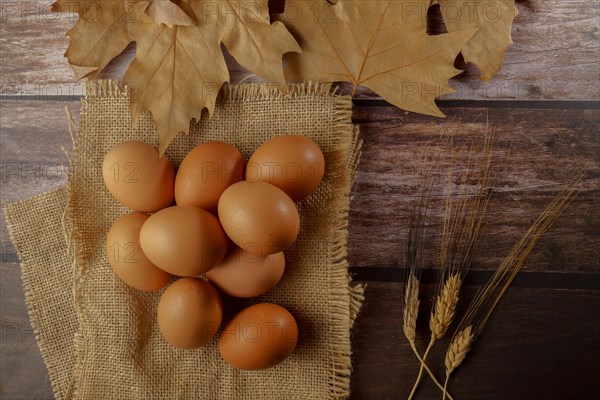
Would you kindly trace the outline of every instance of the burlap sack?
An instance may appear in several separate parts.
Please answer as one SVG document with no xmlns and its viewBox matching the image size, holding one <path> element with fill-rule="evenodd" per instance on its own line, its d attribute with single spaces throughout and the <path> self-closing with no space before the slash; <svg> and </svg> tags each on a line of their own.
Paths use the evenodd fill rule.
<svg viewBox="0 0 600 400">
<path fill-rule="evenodd" d="M 104 251 L 105 236 L 112 222 L 128 211 L 114 200 L 104 187 L 101 174 L 102 157 L 111 146 L 124 140 L 140 140 L 157 145 L 157 136 L 149 114 L 142 115 L 137 125 L 132 127 L 128 94 L 112 81 L 89 82 L 74 143 L 67 195 L 61 190 L 5 207 L 5 211 L 12 237 L 22 260 L 26 295 L 39 345 L 47 365 L 56 397 L 62 399 L 332 399 L 348 397 L 351 366 L 350 330 L 362 299 L 362 287 L 352 284 L 348 275 L 346 258 L 347 219 L 349 196 L 359 146 L 356 132 L 350 122 L 351 100 L 332 94 L 329 87 L 320 85 L 294 85 L 286 96 L 265 85 L 243 85 L 228 87 L 222 92 L 212 119 L 205 117 L 187 135 L 176 138 L 166 154 L 176 167 L 188 151 L 198 143 L 209 140 L 223 140 L 235 145 L 247 159 L 255 148 L 270 137 L 290 133 L 304 134 L 315 140 L 324 152 L 327 166 L 325 178 L 318 191 L 300 204 L 301 232 L 295 244 L 286 251 L 286 272 L 280 284 L 264 296 L 243 300 L 224 297 L 224 324 L 243 308 L 258 302 L 273 302 L 288 308 L 298 320 L 300 336 L 296 352 L 281 365 L 262 371 L 240 371 L 224 363 L 218 353 L 215 339 L 204 347 L 194 350 L 175 350 L 160 335 L 155 318 L 160 293 L 149 294 L 130 288 L 116 277 L 107 263 Z M 36 224 L 31 214 L 45 215 L 44 221 Z M 63 237 L 62 225 L 67 227 L 67 237 Z M 67 197 L 66 220 L 62 217 Z M 67 244 L 74 258 L 67 257 Z M 43 275 L 48 282 L 38 284 Z"/>
</svg>

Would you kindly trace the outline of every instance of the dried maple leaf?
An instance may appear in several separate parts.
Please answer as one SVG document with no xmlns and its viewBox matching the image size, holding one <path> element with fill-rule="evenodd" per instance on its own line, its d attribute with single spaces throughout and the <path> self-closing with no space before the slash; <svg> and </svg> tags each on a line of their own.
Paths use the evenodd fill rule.
<svg viewBox="0 0 600 400">
<path fill-rule="evenodd" d="M 129 10 L 139 3 L 147 3 L 141 7 L 145 7 L 145 14 L 152 18 L 159 24 L 164 24 L 171 28 L 176 25 L 187 26 L 191 26 L 196 25 L 196 22 L 189 17 L 178 5 L 169 0 L 125 0 L 125 6 L 127 10 Z"/>
<path fill-rule="evenodd" d="M 125 21 L 128 17 L 123 0 L 105 0 L 101 1 L 93 0 L 58 0 L 50 7 L 53 12 L 75 12 L 80 16 L 75 26 L 66 33 L 70 38 L 70 43 L 65 55 L 77 79 L 87 78 L 94 79 L 111 60 L 122 52 L 131 41 Z"/>
<path fill-rule="evenodd" d="M 508 46 L 512 44 L 511 29 L 513 21 L 518 13 L 514 0 L 474 0 L 470 1 L 458 0 L 438 0 L 443 17 L 448 31 L 453 32 L 468 29 L 477 29 L 476 33 L 466 44 L 461 51 L 466 62 L 472 62 L 481 69 L 481 79 L 489 80 L 500 70 L 504 62 L 504 57 Z"/>
<path fill-rule="evenodd" d="M 454 91 L 448 85 L 448 79 L 462 71 L 453 67 L 454 59 L 466 42 L 474 34 L 473 30 L 430 36 L 426 34 L 426 13 L 431 0 L 339 0 L 334 6 L 326 0 L 318 0 L 312 2 L 287 0 L 287 12 L 278 16 L 295 36 L 302 49 L 302 55 L 288 55 L 288 77 L 293 80 L 348 81 L 354 85 L 354 93 L 360 84 L 373 90 L 390 103 L 407 110 L 431 115 L 444 116 L 433 101 L 436 97 Z"/>
<path fill-rule="evenodd" d="M 95 78 L 101 70 L 131 42 L 137 42 L 136 54 L 123 79 L 130 89 L 132 116 L 135 122 L 144 110 L 151 112 L 158 131 L 161 155 L 178 132 L 188 133 L 191 118 L 199 119 L 204 108 L 212 115 L 218 90 L 230 78 L 221 48 L 221 42 L 242 66 L 285 89 L 282 62 L 283 53 L 301 51 L 296 42 L 281 22 L 269 23 L 267 0 L 194 0 L 173 2 L 177 9 L 161 0 L 148 1 L 124 0 L 80 0 L 74 3 L 70 0 L 57 0 L 53 7 L 55 11 L 77 12 L 80 16 L 74 28 L 69 31 L 71 41 L 66 55 L 78 78 Z M 92 21 L 88 15 L 90 9 L 98 9 L 98 14 Z"/>
</svg>

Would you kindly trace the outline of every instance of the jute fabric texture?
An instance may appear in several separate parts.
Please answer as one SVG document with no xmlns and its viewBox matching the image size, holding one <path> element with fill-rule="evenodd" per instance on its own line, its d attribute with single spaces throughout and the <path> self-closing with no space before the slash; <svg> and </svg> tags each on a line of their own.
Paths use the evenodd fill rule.
<svg viewBox="0 0 600 400">
<path fill-rule="evenodd" d="M 6 206 L 5 213 L 11 236 L 21 260 L 26 299 L 38 343 L 48 369 L 56 399 L 340 399 L 349 396 L 351 364 L 350 332 L 362 300 L 363 287 L 350 282 L 346 257 L 349 198 L 360 148 L 357 130 L 351 125 L 351 99 L 335 94 L 328 85 L 291 85 L 286 95 L 267 85 L 245 84 L 223 88 L 212 118 L 205 113 L 199 123 L 192 124 L 189 135 L 180 135 L 168 148 L 166 155 L 176 168 L 194 146 L 205 141 L 220 140 L 236 145 L 247 161 L 254 149 L 271 137 L 286 134 L 301 134 L 311 138 L 322 148 L 326 162 L 325 178 L 317 191 L 298 204 L 301 217 L 301 228 L 298 240 L 286 252 L 286 271 L 280 284 L 263 296 L 250 299 L 236 299 L 224 296 L 224 324 L 245 307 L 260 302 L 273 302 L 286 308 L 296 317 L 299 327 L 299 343 L 293 355 L 277 367 L 260 371 L 241 371 L 230 366 L 221 359 L 214 339 L 206 346 L 193 350 L 177 350 L 161 337 L 156 320 L 156 310 L 161 293 L 145 293 L 129 287 L 114 274 L 106 260 L 105 247 L 106 234 L 112 223 L 130 210 L 119 204 L 107 191 L 102 179 L 101 168 L 104 155 L 113 146 L 121 141 L 138 140 L 158 146 L 156 130 L 149 113 L 143 114 L 135 125 L 131 122 L 129 91 L 114 81 L 92 81 L 87 84 L 79 122 L 75 133 L 67 187 Z"/>
</svg>

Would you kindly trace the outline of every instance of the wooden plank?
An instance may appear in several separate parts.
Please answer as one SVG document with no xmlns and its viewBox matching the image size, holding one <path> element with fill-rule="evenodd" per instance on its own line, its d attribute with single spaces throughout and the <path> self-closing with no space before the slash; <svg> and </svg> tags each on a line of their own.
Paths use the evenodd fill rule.
<svg viewBox="0 0 600 400">
<path fill-rule="evenodd" d="M 579 399 L 596 397 L 598 386 L 595 372 L 600 368 L 598 332 L 600 325 L 597 315 L 600 310 L 600 291 L 572 291 L 537 289 L 509 288 L 464 362 L 454 373 L 449 384 L 449 392 L 458 399 L 533 399 L 560 400 L 573 398 L 574 392 Z M 352 399 L 406 399 L 418 372 L 418 363 L 402 333 L 402 285 L 397 283 L 369 283 L 366 292 L 366 300 L 353 332 L 353 352 Z M 417 328 L 417 347 L 423 352 L 429 340 L 428 317 L 434 288 L 428 285 L 421 293 L 420 319 Z M 430 355 L 430 367 L 441 379 L 445 376 L 443 361 L 453 326 L 447 336 L 435 345 Z M 441 399 L 441 392 L 428 379 L 423 381 L 416 399 Z M 474 288 L 466 288 L 462 305 L 463 310 L 474 294 Z"/>
<path fill-rule="evenodd" d="M 497 130 L 495 149 L 497 158 L 502 160 L 507 149 L 512 147 L 507 165 L 501 169 L 496 181 L 496 194 L 490 206 L 479 255 L 473 264 L 473 269 L 494 270 L 512 247 L 564 183 L 580 168 L 587 164 L 592 168 L 581 185 L 582 193 L 541 241 L 524 267 L 525 271 L 597 273 L 600 266 L 599 210 L 600 188 L 598 157 L 600 146 L 596 131 L 600 116 L 598 110 L 570 110 L 444 109 L 450 116 L 445 120 L 405 113 L 392 107 L 355 107 L 354 120 L 360 124 L 364 144 L 351 206 L 349 236 L 349 260 L 352 267 L 403 267 L 403 247 L 406 243 L 407 219 L 421 177 L 420 164 L 425 154 L 442 148 L 437 136 L 454 120 L 463 120 L 456 135 L 457 143 L 465 144 L 484 135 L 486 117 Z M 68 162 L 60 146 L 71 146 L 64 111 L 66 103 L 73 114 L 77 114 L 79 103 L 6 101 L 2 104 L 1 127 L 2 202 L 25 198 L 63 184 L 64 179 L 59 172 L 59 166 Z M 443 184 L 434 193 L 438 198 L 429 223 L 425 260 L 427 269 L 436 267 L 443 211 Z M 11 252 L 2 217 L 2 245 L 5 252 Z"/>
<path fill-rule="evenodd" d="M 600 292 L 511 288 L 497 308 L 464 364 L 457 369 L 449 386 L 451 392 L 458 399 L 480 399 L 483 394 L 487 399 L 525 398 L 566 399 L 576 392 L 579 398 L 593 398 L 597 390 L 594 373 L 600 366 L 597 355 L 600 350 L 596 334 L 600 326 L 598 319 L 593 317 L 600 311 Z M 361 400 L 406 398 L 417 373 L 418 364 L 402 334 L 401 299 L 403 285 L 396 283 L 369 283 L 366 292 L 366 300 L 353 332 L 353 371 L 351 383 L 352 392 L 351 399 Z M 16 263 L 2 263 L 2 270 L 2 331 L 1 356 L 3 398 L 24 398 L 51 399 L 52 395 L 46 372 L 29 324 L 20 282 L 19 268 Z M 430 357 L 430 367 L 443 378 L 443 358 L 450 337 L 446 337 L 435 346 Z M 440 393 L 429 380 L 424 380 L 418 393 L 418 399 L 440 399 Z M 428 315 L 434 287 L 425 286 L 422 293 L 421 315 Z M 426 319 L 421 319 L 418 326 L 418 346 L 422 352 L 428 339 Z M 474 288 L 465 288 L 463 310 L 474 293 Z"/>
<path fill-rule="evenodd" d="M 34 96 L 42 96 L 50 94 L 70 95 L 81 93 L 80 84 L 75 83 L 69 68 L 65 62 L 63 56 L 69 41 L 65 35 L 66 31 L 75 21 L 72 15 L 57 15 L 49 12 L 50 1 L 30 1 L 18 2 L 2 0 L 0 4 L 0 15 L 2 19 L 0 26 L 0 54 L 2 54 L 2 61 L 0 69 L 1 79 L 0 93 L 12 95 L 28 94 Z"/>
<path fill-rule="evenodd" d="M 541 241 L 523 269 L 529 271 L 598 273 L 600 249 L 598 201 L 600 192 L 598 155 L 600 151 L 597 128 L 600 116 L 598 110 L 543 110 L 458 108 L 442 110 L 449 116 L 443 120 L 408 113 L 389 107 L 355 107 L 354 119 L 359 123 L 364 143 L 350 213 L 349 259 L 352 266 L 403 266 L 409 214 L 422 178 L 422 163 L 427 154 L 445 149 L 438 136 L 461 120 L 455 135 L 457 146 L 463 146 L 484 135 L 487 120 L 496 129 L 494 181 L 495 193 L 490 204 L 484 226 L 480 251 L 473 264 L 473 269 L 494 270 L 566 181 L 586 164 L 591 168 L 581 185 L 582 192 Z M 437 265 L 445 197 L 443 184 L 434 189 L 433 196 L 440 198 L 433 202 L 424 254 L 425 267 L 434 269 Z M 462 165 L 466 165 L 466 148 L 462 153 Z M 510 147 L 510 154 L 505 165 L 504 160 Z"/>
<path fill-rule="evenodd" d="M 452 85 L 458 91 L 447 98 L 463 99 L 580 100 L 598 100 L 600 96 L 600 66 L 598 62 L 599 40 L 597 27 L 600 20 L 598 2 L 578 0 L 553 0 L 542 2 L 518 2 L 519 14 L 512 29 L 514 45 L 507 52 L 505 65 L 497 77 L 488 82 L 479 81 L 477 69 L 469 65 L 461 76 L 452 80 Z M 42 0 L 18 2 L 4 0 L 0 2 L 2 22 L 0 29 L 0 52 L 2 56 L 0 87 L 0 95 L 24 95 L 41 98 L 48 95 L 80 95 L 83 87 L 75 81 L 63 55 L 68 45 L 65 33 L 75 22 L 75 15 L 50 13 L 48 9 L 50 1 Z M 227 56 L 232 82 L 244 81 L 249 82 L 261 80 L 238 65 L 231 57 Z M 104 77 L 120 77 L 133 54 L 134 48 L 130 47 L 126 54 L 108 67 Z M 375 96 L 371 91 L 361 89 L 356 96 L 360 98 L 371 98 Z M 348 92 L 348 87 L 344 86 L 344 91 Z"/>
<path fill-rule="evenodd" d="M 71 147 L 71 138 L 68 130 L 66 106 L 74 119 L 79 115 L 79 103 L 71 102 L 35 102 L 13 101 L 2 103 L 2 112 L 0 118 L 0 138 L 2 145 L 0 152 L 1 164 L 2 202 L 18 200 L 56 188 L 65 184 L 65 171 L 68 171 L 68 159 L 65 151 L 69 151 Z"/>
<path fill-rule="evenodd" d="M 0 201 L 3 207 L 5 202 L 20 200 L 62 186 L 67 182 L 63 169 L 68 170 L 68 159 L 63 149 L 71 149 L 71 140 L 68 128 L 65 106 L 75 119 L 79 115 L 79 102 L 10 101 L 0 104 L 2 111 L 0 115 L 0 182 L 2 189 L 0 193 Z M 16 255 L 8 236 L 3 212 L 0 225 L 1 250 L 3 261 L 16 261 Z"/>
<path fill-rule="evenodd" d="M 33 329 L 30 324 L 24 297 L 20 269 L 19 265 L 15 262 L 7 262 L 3 259 L 0 265 L 2 302 L 0 304 L 1 318 L 1 331 L 2 339 L 0 343 L 0 378 L 1 395 L 3 399 L 32 399 L 49 400 L 54 398 L 51 388 L 48 374 L 37 346 Z"/>
<path fill-rule="evenodd" d="M 474 66 L 468 66 L 464 74 L 453 82 L 457 93 L 448 97 L 466 99 L 575 99 L 598 100 L 600 96 L 600 64 L 598 64 L 599 34 L 596 28 L 600 22 L 599 6 L 597 2 L 553 0 L 540 2 L 526 1 L 517 2 L 519 14 L 516 18 L 512 31 L 513 45 L 508 49 L 503 68 L 494 79 L 488 82 L 478 81 L 480 75 Z"/>
</svg>

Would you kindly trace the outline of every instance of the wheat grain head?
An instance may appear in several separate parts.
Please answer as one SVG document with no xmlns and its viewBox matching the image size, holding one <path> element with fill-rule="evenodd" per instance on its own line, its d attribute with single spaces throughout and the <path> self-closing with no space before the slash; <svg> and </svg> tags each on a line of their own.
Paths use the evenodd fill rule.
<svg viewBox="0 0 600 400">
<path fill-rule="evenodd" d="M 413 344 L 416 336 L 416 323 L 418 315 L 418 311 L 420 302 L 418 295 L 419 287 L 419 281 L 416 276 L 410 274 L 404 293 L 403 323 L 403 329 L 405 336 Z"/>
<path fill-rule="evenodd" d="M 477 293 L 460 322 L 447 351 L 445 361 L 447 376 L 462 363 L 469 349 L 484 327 L 492 312 L 515 277 L 521 269 L 524 263 L 541 238 L 550 228 L 559 216 L 578 194 L 577 185 L 588 169 L 583 169 L 574 176 L 552 200 L 525 234 L 514 246 L 509 254 L 502 262 L 500 266 L 494 273 L 491 278 Z"/>
<path fill-rule="evenodd" d="M 462 363 L 465 358 L 473 339 L 472 326 L 470 325 L 457 334 L 453 338 L 446 354 L 445 359 L 446 374 L 448 375 Z"/>
<path fill-rule="evenodd" d="M 448 329 L 454 318 L 459 297 L 462 280 L 460 274 L 454 273 L 447 278 L 439 295 L 437 296 L 433 310 L 430 316 L 429 325 L 431 332 L 432 340 L 438 340 L 444 336 Z"/>
</svg>

